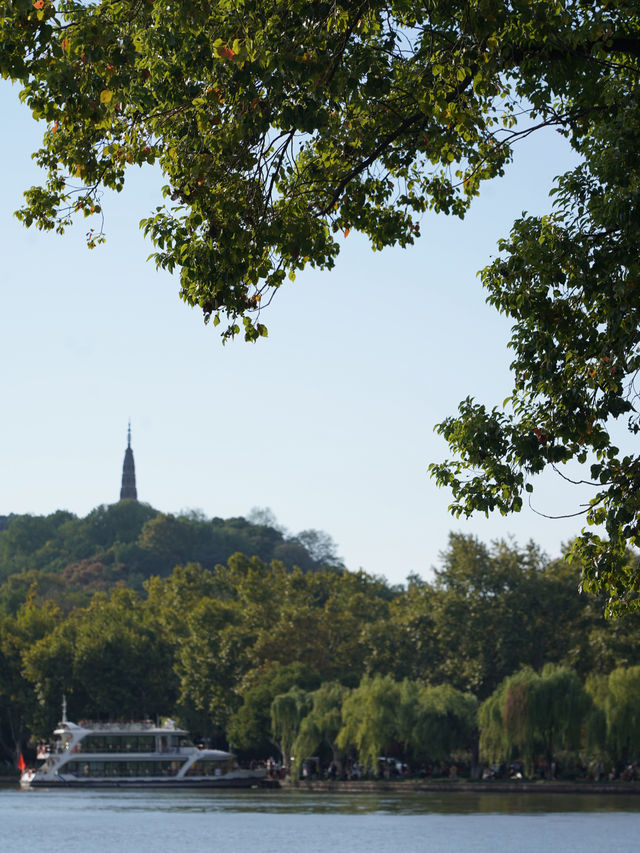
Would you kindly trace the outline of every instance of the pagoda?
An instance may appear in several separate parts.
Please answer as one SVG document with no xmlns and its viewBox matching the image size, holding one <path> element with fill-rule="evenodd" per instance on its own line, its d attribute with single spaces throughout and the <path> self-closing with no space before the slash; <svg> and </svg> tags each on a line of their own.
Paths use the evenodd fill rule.
<svg viewBox="0 0 640 853">
<path fill-rule="evenodd" d="M 131 425 L 129 421 L 127 437 L 127 447 L 125 452 L 122 475 L 122 481 L 120 493 L 120 500 L 137 500 L 137 494 L 135 474 L 135 467 L 133 453 L 131 446 Z"/>
</svg>

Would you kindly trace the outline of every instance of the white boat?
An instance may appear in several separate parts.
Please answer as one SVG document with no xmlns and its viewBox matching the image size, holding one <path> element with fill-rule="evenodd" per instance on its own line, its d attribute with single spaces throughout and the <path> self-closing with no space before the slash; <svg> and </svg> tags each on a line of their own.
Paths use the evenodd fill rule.
<svg viewBox="0 0 640 853">
<path fill-rule="evenodd" d="M 37 755 L 41 762 L 38 767 L 25 769 L 20 780 L 22 788 L 46 787 L 89 788 L 196 788 L 251 787 L 269 784 L 264 769 L 247 770 L 239 768 L 233 753 L 210 749 L 202 749 L 194 745 L 187 731 L 177 727 L 171 719 L 158 726 L 149 721 L 133 723 L 109 723 L 89 722 L 78 724 L 67 721 L 63 709 L 63 719 L 54 731 L 55 741 L 39 748 Z"/>
</svg>

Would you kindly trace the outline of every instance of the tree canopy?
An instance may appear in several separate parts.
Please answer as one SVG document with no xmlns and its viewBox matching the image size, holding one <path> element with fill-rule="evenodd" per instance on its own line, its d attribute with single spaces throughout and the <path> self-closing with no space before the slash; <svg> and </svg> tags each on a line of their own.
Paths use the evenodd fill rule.
<svg viewBox="0 0 640 853">
<path fill-rule="evenodd" d="M 314 550 L 319 559 L 311 555 L 302 540 L 306 537 L 333 544 L 329 535 L 321 531 L 304 531 L 296 536 L 265 524 L 251 523 L 243 518 L 213 519 L 192 515 L 172 516 L 135 501 L 122 501 L 116 504 L 98 507 L 82 519 L 60 510 L 48 516 L 9 515 L 5 529 L 0 531 L 0 611 L 15 612 L 34 584 L 44 597 L 54 599 L 67 610 L 94 591 L 103 590 L 118 582 L 140 590 L 145 580 L 152 575 L 167 576 L 177 566 L 197 562 L 209 569 L 228 560 L 236 552 L 246 553 L 266 561 L 278 560 L 290 569 L 295 565 L 306 571 L 313 571 L 324 565 L 331 565 L 337 573 L 343 569 L 334 549 Z"/>
<path fill-rule="evenodd" d="M 453 535 L 434 584 L 412 578 L 407 587 L 390 587 L 374 577 L 326 567 L 306 573 L 238 554 L 210 569 L 189 562 L 166 576 L 150 577 L 139 592 L 118 582 L 69 608 L 62 585 L 44 585 L 28 571 L 26 597 L 6 612 L 0 608 L 0 761 L 15 756 L 30 738 L 47 736 L 55 725 L 63 693 L 73 719 L 170 716 L 222 748 L 230 742 L 245 758 L 294 755 L 296 773 L 304 759 L 316 756 L 342 774 L 354 759 L 377 772 L 381 754 L 407 761 L 415 770 L 451 760 L 476 767 L 479 723 L 483 756 L 508 761 L 513 749 L 532 758 L 552 755 L 568 770 L 568 750 L 581 767 L 585 762 L 573 751 L 579 747 L 587 760 L 613 761 L 619 770 L 639 756 L 638 716 L 640 613 L 605 621 L 600 601 L 575 594 L 578 570 L 561 559 L 546 563 L 536 548 L 495 543 L 491 546 Z M 583 683 L 594 702 L 582 703 Z M 477 702 L 483 702 L 479 722 L 476 716 Z"/>
<path fill-rule="evenodd" d="M 216 0 L 122 0 L 4 0 L 0 29 L 0 74 L 23 84 L 21 97 L 47 126 L 36 159 L 46 173 L 45 185 L 28 190 L 20 216 L 26 224 L 61 231 L 77 216 L 99 217 L 87 238 L 91 247 L 102 240 L 102 188 L 122 190 L 129 165 L 160 164 L 166 202 L 142 222 L 161 268 L 180 271 L 181 297 L 218 323 L 229 321 L 222 334 L 254 340 L 267 333 L 260 314 L 281 283 L 309 265 L 330 270 L 340 250 L 335 235 L 359 229 L 375 248 L 412 244 L 420 232 L 420 217 L 427 209 L 463 216 L 484 181 L 502 174 L 517 141 L 546 126 L 562 132 L 580 157 L 579 166 L 557 179 L 548 216 L 520 218 L 500 245 L 500 255 L 482 274 L 490 303 L 513 320 L 514 388 L 503 409 L 489 409 L 469 397 L 439 428 L 456 455 L 452 461 L 431 466 L 437 482 L 453 489 L 453 513 L 518 511 L 538 472 L 573 461 L 586 466 L 594 497 L 585 509 L 587 523 L 604 527 L 605 535 L 585 531 L 577 543 L 586 585 L 608 590 L 611 608 L 637 606 L 640 577 L 637 562 L 627 558 L 626 547 L 640 544 L 640 456 L 620 453 L 612 437 L 611 422 L 624 417 L 633 436 L 638 432 L 635 379 L 640 362 L 638 327 L 638 166 L 640 19 L 633 0 L 341 0 Z"/>
<path fill-rule="evenodd" d="M 490 759 L 509 757 L 515 746 L 528 765 L 532 765 L 535 756 L 545 755 L 549 771 L 558 745 L 575 749 L 580 742 L 580 731 L 588 711 L 590 702 L 574 670 L 547 663 L 540 674 L 526 667 L 508 677 L 480 707 L 478 716 L 481 733 L 480 746 L 486 757 Z"/>
</svg>

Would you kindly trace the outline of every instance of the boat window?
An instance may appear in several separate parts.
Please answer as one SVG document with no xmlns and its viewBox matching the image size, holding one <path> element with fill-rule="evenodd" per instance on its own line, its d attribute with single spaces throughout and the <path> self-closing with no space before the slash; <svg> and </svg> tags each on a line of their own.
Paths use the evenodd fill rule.
<svg viewBox="0 0 640 853">
<path fill-rule="evenodd" d="M 169 752 L 179 752 L 184 748 L 194 748 L 193 742 L 189 736 L 185 735 L 167 735 L 163 734 L 159 736 L 159 751 L 164 753 Z"/>
<path fill-rule="evenodd" d="M 86 761 L 69 761 L 59 772 L 64 775 L 71 774 L 78 778 L 147 777 L 169 777 L 177 775 L 183 763 L 179 760 L 151 761 L 126 761 L 112 760 L 98 761 L 94 760 Z"/>
<path fill-rule="evenodd" d="M 190 776 L 217 776 L 224 775 L 228 772 L 233 769 L 233 759 L 199 759 L 188 769 L 185 775 Z"/>
<path fill-rule="evenodd" d="M 156 748 L 155 735 L 140 735 L 139 734 L 91 734 L 84 737 L 78 747 L 76 751 L 91 753 L 118 752 L 154 752 Z"/>
</svg>

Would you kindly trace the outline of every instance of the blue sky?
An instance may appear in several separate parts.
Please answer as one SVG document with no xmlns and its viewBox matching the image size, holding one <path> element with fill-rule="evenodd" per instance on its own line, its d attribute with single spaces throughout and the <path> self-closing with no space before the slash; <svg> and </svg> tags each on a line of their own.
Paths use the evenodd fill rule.
<svg viewBox="0 0 640 853">
<path fill-rule="evenodd" d="M 487 263 L 515 216 L 546 211 L 552 179 L 574 161 L 564 141 L 552 132 L 523 141 L 506 177 L 487 186 L 464 223 L 448 217 L 425 216 L 421 238 L 413 248 L 372 253 L 364 239 L 351 232 L 333 272 L 307 271 L 283 287 L 264 316 L 270 337 L 252 346 L 239 341 L 223 346 L 215 330 L 178 299 L 178 278 L 157 271 L 146 259 L 152 249 L 138 230 L 138 223 L 161 198 L 158 172 L 134 169 L 122 195 L 105 197 L 107 245 L 87 251 L 82 221 L 62 237 L 25 229 L 11 214 L 21 203 L 21 192 L 39 179 L 29 154 L 39 145 L 40 129 L 17 99 L 17 90 L 4 82 L 0 88 L 3 121 L 0 148 L 6 166 L 0 191 L 3 272 L 0 293 L 0 351 L 3 367 L 3 407 L 0 473 L 0 513 L 48 513 L 62 507 L 83 516 L 96 505 L 117 501 L 127 422 L 131 418 L 139 497 L 166 513 L 198 508 L 208 516 L 244 515 L 254 506 L 268 507 L 291 533 L 314 527 L 330 533 L 348 567 L 384 575 L 396 584 L 415 572 L 429 578 L 451 530 L 473 533 L 485 541 L 512 536 L 521 544 L 532 538 L 552 556 L 580 529 L 580 519 L 548 521 L 526 508 L 517 516 L 454 520 L 446 510 L 451 497 L 427 478 L 427 464 L 446 457 L 446 446 L 432 429 L 468 395 L 493 406 L 509 394 L 508 322 L 488 306 L 475 272 Z M 552 476 L 543 478 L 533 497 L 534 506 L 550 515 L 574 512 L 585 495 Z"/>
</svg>

